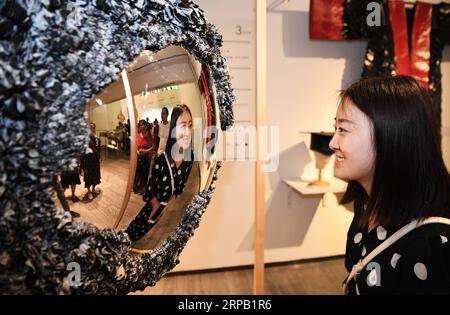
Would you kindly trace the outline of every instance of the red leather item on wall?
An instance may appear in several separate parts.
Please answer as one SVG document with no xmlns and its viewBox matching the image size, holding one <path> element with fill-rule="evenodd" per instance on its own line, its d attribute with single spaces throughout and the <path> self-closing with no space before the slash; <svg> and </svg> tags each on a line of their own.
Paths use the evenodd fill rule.
<svg viewBox="0 0 450 315">
<path fill-rule="evenodd" d="M 309 24 L 310 30 L 310 39 L 314 39 L 318 40 L 322 39 L 331 40 L 342 40 L 344 39 L 342 31 L 344 26 L 344 21 L 343 17 L 344 11 L 344 0 L 310 0 L 310 19 Z"/>
<path fill-rule="evenodd" d="M 411 71 L 411 75 L 422 83 L 424 87 L 428 89 L 429 82 L 430 60 L 430 39 L 432 15 L 432 5 L 427 3 L 418 2 L 417 4 L 414 20 L 414 25 L 412 33 Z"/>
<path fill-rule="evenodd" d="M 408 39 L 409 39 L 408 32 L 406 12 L 406 9 L 403 1 L 393 0 L 389 0 L 389 13 L 393 35 L 395 52 L 397 69 L 397 75 L 410 75 L 410 61 Z"/>
<path fill-rule="evenodd" d="M 411 39 L 411 52 L 409 46 L 408 23 L 404 1 L 400 0 L 389 0 L 389 16 L 393 38 L 397 75 L 411 75 L 420 81 L 425 88 L 429 88 L 430 54 L 430 41 L 432 17 L 432 5 L 428 3 L 416 2 L 416 8 Z M 344 24 L 344 0 L 310 0 L 310 39 L 327 40 L 344 40 L 343 34 Z"/>
</svg>

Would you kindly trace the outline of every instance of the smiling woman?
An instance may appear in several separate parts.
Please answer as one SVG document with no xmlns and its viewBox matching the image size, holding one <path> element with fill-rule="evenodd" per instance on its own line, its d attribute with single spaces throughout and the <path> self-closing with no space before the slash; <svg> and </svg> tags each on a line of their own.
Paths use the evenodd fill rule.
<svg viewBox="0 0 450 315">
<path fill-rule="evenodd" d="M 144 196 L 145 205 L 128 226 L 126 230 L 132 242 L 139 240 L 148 232 L 161 220 L 163 216 L 173 205 L 176 199 L 181 196 L 191 171 L 193 163 L 192 138 L 193 129 L 192 122 L 192 115 L 187 105 L 178 105 L 173 109 L 170 121 L 169 135 L 167 143 L 164 151 L 156 157 L 152 172 L 148 182 Z"/>
<path fill-rule="evenodd" d="M 450 245 L 448 241 L 450 234 L 450 176 L 443 162 L 430 95 L 414 78 L 398 77 L 363 79 L 342 92 L 342 99 L 336 115 L 336 132 L 330 144 L 336 155 L 335 176 L 350 182 L 341 203 L 355 201 L 355 215 L 348 233 L 345 265 L 350 274 L 345 285 L 350 294 L 450 293 Z"/>
<path fill-rule="evenodd" d="M 375 150 L 373 140 L 373 125 L 369 118 L 348 98 L 344 98 L 338 108 L 335 127 L 336 131 L 330 143 L 330 147 L 335 153 L 335 161 L 334 170 L 335 176 L 341 179 L 349 181 L 351 180 L 359 182 L 366 191 L 370 192 L 374 169 L 375 155 Z"/>
</svg>

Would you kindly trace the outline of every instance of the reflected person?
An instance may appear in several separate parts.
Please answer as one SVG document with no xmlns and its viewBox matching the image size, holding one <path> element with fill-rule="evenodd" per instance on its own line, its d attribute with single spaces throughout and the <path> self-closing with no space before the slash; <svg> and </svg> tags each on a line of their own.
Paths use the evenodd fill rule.
<svg viewBox="0 0 450 315">
<path fill-rule="evenodd" d="M 193 126 L 192 115 L 188 106 L 183 104 L 177 106 L 173 109 L 170 121 L 169 136 L 165 150 L 157 156 L 151 174 L 144 196 L 144 200 L 146 203 L 139 213 L 129 225 L 127 231 L 131 241 L 135 241 L 143 237 L 161 218 L 173 202 L 177 198 L 181 195 L 191 170 L 193 162 L 192 140 Z"/>
<path fill-rule="evenodd" d="M 80 177 L 80 170 L 79 161 L 77 161 L 77 165 L 73 170 L 63 171 L 60 176 L 61 180 L 60 179 L 60 184 L 63 190 L 63 193 L 70 185 L 71 191 L 71 198 L 72 202 L 77 202 L 81 200 L 75 195 L 76 186 L 81 184 Z"/>
<path fill-rule="evenodd" d="M 168 139 L 169 133 L 170 121 L 167 120 L 169 113 L 167 107 L 163 107 L 161 111 L 161 122 L 158 126 L 158 153 L 162 153 L 165 150 Z"/>
<path fill-rule="evenodd" d="M 154 139 L 155 141 L 156 153 L 158 153 L 159 145 L 160 141 L 159 134 L 159 123 L 156 117 L 152 125 L 153 129 Z"/>
<path fill-rule="evenodd" d="M 100 164 L 100 139 L 96 135 L 96 124 L 92 122 L 90 123 L 89 146 L 91 152 L 83 154 L 80 158 L 81 166 L 84 176 L 85 188 L 88 188 L 87 196 L 89 200 L 93 200 L 93 194 L 99 194 L 100 191 L 95 189 L 96 186 L 101 183 Z"/>
<path fill-rule="evenodd" d="M 139 132 L 138 140 L 137 145 L 137 152 L 138 158 L 133 190 L 135 194 L 136 193 L 140 193 L 144 194 L 145 189 L 149 175 L 150 165 L 150 160 L 152 153 L 154 149 L 154 141 L 149 130 L 149 127 L 145 120 L 140 120 L 138 124 Z"/>
</svg>

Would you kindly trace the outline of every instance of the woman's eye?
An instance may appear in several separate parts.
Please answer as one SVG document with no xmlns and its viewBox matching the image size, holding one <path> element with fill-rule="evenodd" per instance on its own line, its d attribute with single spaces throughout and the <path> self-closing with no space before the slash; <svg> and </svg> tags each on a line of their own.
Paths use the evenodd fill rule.
<svg viewBox="0 0 450 315">
<path fill-rule="evenodd" d="M 335 133 L 337 130 L 337 132 L 342 133 L 348 131 L 344 129 L 343 128 L 334 126 Z"/>
</svg>

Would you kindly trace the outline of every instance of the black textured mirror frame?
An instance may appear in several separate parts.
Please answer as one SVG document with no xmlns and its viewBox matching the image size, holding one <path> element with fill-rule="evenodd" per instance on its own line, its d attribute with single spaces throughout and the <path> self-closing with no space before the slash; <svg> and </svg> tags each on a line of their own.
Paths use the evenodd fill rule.
<svg viewBox="0 0 450 315">
<path fill-rule="evenodd" d="M 150 253 L 141 256 L 130 254 L 130 242 L 126 232 L 98 228 L 86 222 L 74 222 L 70 214 L 56 207 L 52 199 L 54 177 L 73 166 L 78 155 L 86 150 L 88 141 L 88 128 L 84 112 L 86 102 L 119 77 L 120 71 L 145 49 L 157 51 L 174 44 L 183 47 L 200 62 L 210 66 L 214 80 L 220 112 L 221 129 L 225 129 L 233 124 L 232 106 L 234 98 L 225 60 L 220 53 L 222 39 L 215 26 L 206 22 L 202 9 L 189 0 L 128 0 L 124 1 L 90 0 L 65 1 L 61 0 L 35 1 L 30 8 L 27 0 L 7 0 L 0 2 L 0 257 L 0 293 L 93 294 L 123 294 L 153 285 L 177 264 L 179 255 L 196 228 L 214 190 L 214 184 L 194 198 L 187 208 L 180 224 L 166 241 Z M 214 179 L 220 166 L 218 162 Z"/>
</svg>

